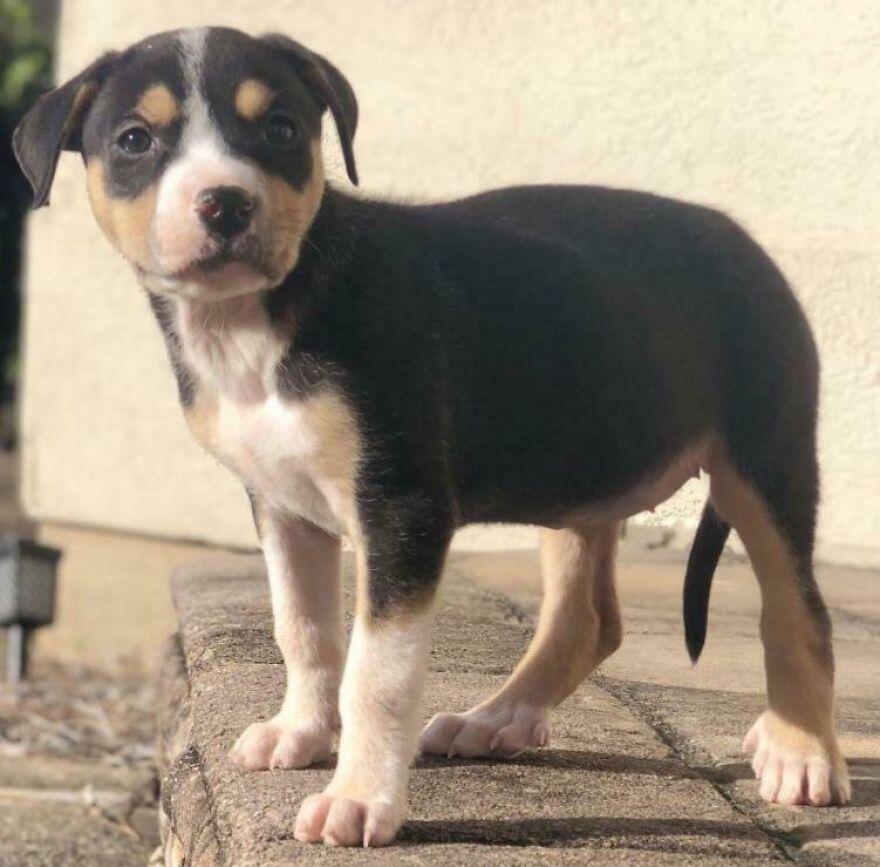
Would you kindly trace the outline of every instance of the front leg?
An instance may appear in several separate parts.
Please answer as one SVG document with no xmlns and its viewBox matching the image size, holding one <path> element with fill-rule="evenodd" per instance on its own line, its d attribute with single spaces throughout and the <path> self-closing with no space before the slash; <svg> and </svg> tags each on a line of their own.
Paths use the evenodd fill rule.
<svg viewBox="0 0 880 867">
<path fill-rule="evenodd" d="M 445 510 L 419 496 L 397 498 L 378 507 L 383 514 L 365 515 L 354 540 L 358 559 L 358 597 L 355 621 L 341 693 L 342 732 L 337 767 L 332 781 L 323 793 L 307 798 L 299 810 L 294 835 L 301 841 L 350 846 L 383 846 L 393 841 L 405 817 L 409 766 L 415 753 L 432 623 L 435 592 L 453 527 Z"/>
<path fill-rule="evenodd" d="M 300 768 L 329 757 L 339 725 L 337 706 L 343 659 L 340 553 L 340 540 L 302 519 L 271 509 L 255 498 L 254 508 L 267 567 L 274 622 L 275 637 L 285 662 L 287 682 L 285 697 L 280 710 L 271 720 L 251 724 L 239 738 L 231 752 L 232 759 L 248 770 L 275 768 Z"/>
</svg>

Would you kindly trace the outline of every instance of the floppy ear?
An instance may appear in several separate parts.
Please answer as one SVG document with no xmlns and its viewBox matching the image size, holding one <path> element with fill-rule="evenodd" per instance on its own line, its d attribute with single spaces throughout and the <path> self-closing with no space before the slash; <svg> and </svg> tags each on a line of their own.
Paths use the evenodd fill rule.
<svg viewBox="0 0 880 867">
<path fill-rule="evenodd" d="M 353 143 L 358 117 L 358 106 L 352 87 L 336 67 L 319 54 L 312 52 L 299 43 L 281 34 L 268 34 L 261 37 L 262 41 L 281 50 L 297 71 L 322 109 L 329 108 L 335 121 L 345 161 L 348 176 L 353 184 L 359 184 L 353 151 Z"/>
<path fill-rule="evenodd" d="M 15 155 L 34 192 L 34 209 L 48 204 L 48 197 L 61 149 L 81 151 L 82 121 L 118 54 L 108 52 L 81 73 L 63 85 L 44 94 L 18 124 L 13 135 L 13 147 Z"/>
</svg>

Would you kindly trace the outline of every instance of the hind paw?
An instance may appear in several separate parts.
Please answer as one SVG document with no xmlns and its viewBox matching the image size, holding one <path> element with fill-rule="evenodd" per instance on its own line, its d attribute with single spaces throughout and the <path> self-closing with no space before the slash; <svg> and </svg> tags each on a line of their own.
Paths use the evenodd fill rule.
<svg viewBox="0 0 880 867">
<path fill-rule="evenodd" d="M 435 716 L 424 729 L 419 741 L 419 748 L 422 753 L 449 756 L 510 758 L 527 749 L 546 746 L 549 741 L 550 732 L 546 710 L 523 705 L 506 705 L 498 708 L 482 707 L 460 714 L 443 713 Z"/>
<path fill-rule="evenodd" d="M 820 806 L 845 804 L 850 799 L 850 785 L 846 765 L 833 738 L 827 743 L 797 727 L 787 723 L 771 711 L 766 711 L 756 722 L 747 735 L 743 745 L 744 751 L 753 755 L 752 767 L 760 784 L 760 795 L 764 800 L 786 805 L 807 805 Z"/>
</svg>

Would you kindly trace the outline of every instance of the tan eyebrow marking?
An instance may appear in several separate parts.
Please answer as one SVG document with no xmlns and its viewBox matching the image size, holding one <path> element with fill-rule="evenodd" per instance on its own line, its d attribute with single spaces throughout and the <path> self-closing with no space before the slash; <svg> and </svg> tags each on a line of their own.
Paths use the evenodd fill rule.
<svg viewBox="0 0 880 867">
<path fill-rule="evenodd" d="M 234 99 L 235 108 L 239 115 L 249 120 L 255 119 L 266 110 L 274 94 L 265 83 L 254 79 L 246 79 L 239 84 Z"/>
<path fill-rule="evenodd" d="M 135 110 L 149 123 L 159 126 L 165 126 L 171 123 L 178 115 L 180 109 L 178 101 L 165 84 L 155 84 L 148 88 L 141 96 Z"/>
</svg>

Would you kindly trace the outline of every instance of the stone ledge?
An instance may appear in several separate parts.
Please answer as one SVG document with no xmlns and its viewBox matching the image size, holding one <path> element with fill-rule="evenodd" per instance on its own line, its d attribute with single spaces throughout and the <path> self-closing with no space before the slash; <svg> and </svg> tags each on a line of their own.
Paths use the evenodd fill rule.
<svg viewBox="0 0 880 867">
<path fill-rule="evenodd" d="M 650 727 L 607 692 L 589 681 L 555 713 L 552 747 L 506 762 L 419 760 L 412 774 L 410 819 L 402 831 L 395 858 L 419 864 L 576 864 L 698 864 L 753 865 L 778 861 L 780 851 L 705 780 L 682 763 Z M 332 770 L 325 766 L 302 771 L 242 772 L 225 755 L 239 732 L 250 722 L 271 716 L 282 698 L 284 680 L 280 657 L 273 643 L 268 597 L 259 558 L 227 556 L 179 571 L 173 581 L 180 633 L 167 651 L 161 679 L 162 830 L 166 865 L 177 867 L 266 867 L 337 862 L 356 865 L 390 857 L 389 851 L 345 851 L 299 845 L 291 834 L 300 799 L 326 785 Z M 437 623 L 424 717 L 442 709 L 465 709 L 500 684 L 526 645 L 533 625 L 506 597 L 481 589 L 459 577 L 449 574 Z"/>
</svg>

